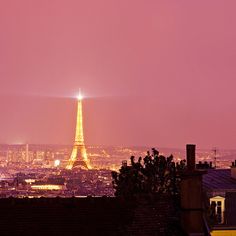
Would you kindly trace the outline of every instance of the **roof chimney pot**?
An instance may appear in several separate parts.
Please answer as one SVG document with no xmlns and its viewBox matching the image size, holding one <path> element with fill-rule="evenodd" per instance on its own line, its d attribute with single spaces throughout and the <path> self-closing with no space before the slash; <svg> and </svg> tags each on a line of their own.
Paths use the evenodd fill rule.
<svg viewBox="0 0 236 236">
<path fill-rule="evenodd" d="M 191 170 L 195 170 L 195 153 L 196 145 L 191 144 L 187 144 L 186 146 L 187 156 L 187 166 L 188 170 L 193 171 Z"/>
</svg>

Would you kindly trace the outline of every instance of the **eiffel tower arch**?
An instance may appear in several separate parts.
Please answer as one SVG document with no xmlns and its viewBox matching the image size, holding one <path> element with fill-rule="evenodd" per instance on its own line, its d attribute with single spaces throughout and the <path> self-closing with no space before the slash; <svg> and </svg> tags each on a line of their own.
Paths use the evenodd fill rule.
<svg viewBox="0 0 236 236">
<path fill-rule="evenodd" d="M 82 106 L 82 97 L 81 94 L 78 98 L 77 111 L 77 117 L 76 126 L 75 139 L 72 151 L 71 156 L 68 163 L 66 167 L 66 169 L 80 168 L 85 169 L 91 169 L 91 168 L 87 155 L 86 148 L 84 143 L 83 126 Z"/>
</svg>

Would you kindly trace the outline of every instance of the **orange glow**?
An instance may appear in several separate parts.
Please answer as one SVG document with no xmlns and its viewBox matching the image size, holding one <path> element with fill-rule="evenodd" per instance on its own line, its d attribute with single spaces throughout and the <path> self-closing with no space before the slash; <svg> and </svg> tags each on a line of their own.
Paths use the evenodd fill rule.
<svg viewBox="0 0 236 236">
<path fill-rule="evenodd" d="M 88 169 L 91 169 L 91 167 L 88 159 L 86 150 L 84 142 L 83 127 L 82 105 L 82 97 L 81 93 L 78 97 L 77 113 L 76 132 L 75 136 L 75 140 L 73 148 L 69 162 L 66 168 L 67 169 L 72 169 L 74 165 L 74 164 L 77 160 L 79 161 L 83 161 L 86 165 Z"/>
<path fill-rule="evenodd" d="M 64 189 L 64 186 L 60 185 L 56 185 L 50 184 L 48 185 L 32 185 L 31 188 L 35 190 L 60 190 Z"/>
<path fill-rule="evenodd" d="M 34 183 L 35 181 L 35 179 L 25 179 L 25 182 L 28 183 Z"/>
<path fill-rule="evenodd" d="M 57 167 L 60 165 L 60 160 L 55 160 L 54 162 L 54 166 Z"/>
</svg>

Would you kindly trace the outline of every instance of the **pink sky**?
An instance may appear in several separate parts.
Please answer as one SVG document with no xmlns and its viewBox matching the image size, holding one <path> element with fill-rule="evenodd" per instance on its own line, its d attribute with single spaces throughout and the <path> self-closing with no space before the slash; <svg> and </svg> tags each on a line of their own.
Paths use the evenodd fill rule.
<svg viewBox="0 0 236 236">
<path fill-rule="evenodd" d="M 201 148 L 211 148 L 215 146 L 222 148 L 236 148 L 236 37 L 236 0 L 177 0 L 141 0 L 39 0 L 1 0 L 0 6 L 0 143 L 28 142 L 33 143 L 62 143 L 69 144 L 73 142 L 76 108 L 76 100 L 73 99 L 80 87 L 88 98 L 84 102 L 84 114 L 85 136 L 87 144 L 137 145 L 163 147 L 184 147 L 186 143 L 195 143 Z"/>
</svg>

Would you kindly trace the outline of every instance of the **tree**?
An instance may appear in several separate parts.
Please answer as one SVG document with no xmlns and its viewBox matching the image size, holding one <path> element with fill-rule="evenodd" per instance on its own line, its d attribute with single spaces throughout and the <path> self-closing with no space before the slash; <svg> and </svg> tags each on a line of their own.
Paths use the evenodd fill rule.
<svg viewBox="0 0 236 236">
<path fill-rule="evenodd" d="M 144 158 L 140 157 L 136 163 L 135 161 L 135 157 L 131 155 L 131 164 L 129 167 L 126 162 L 123 163 L 119 171 L 120 172 L 112 171 L 112 175 L 113 181 L 112 181 L 116 196 L 132 196 L 140 194 L 162 194 L 179 195 L 179 185 L 181 178 L 181 173 L 185 167 L 185 159 L 179 163 L 175 163 L 173 160 L 173 156 L 166 157 L 162 155 L 154 148 L 152 150 L 152 154 L 148 151 L 146 156 Z"/>
</svg>

